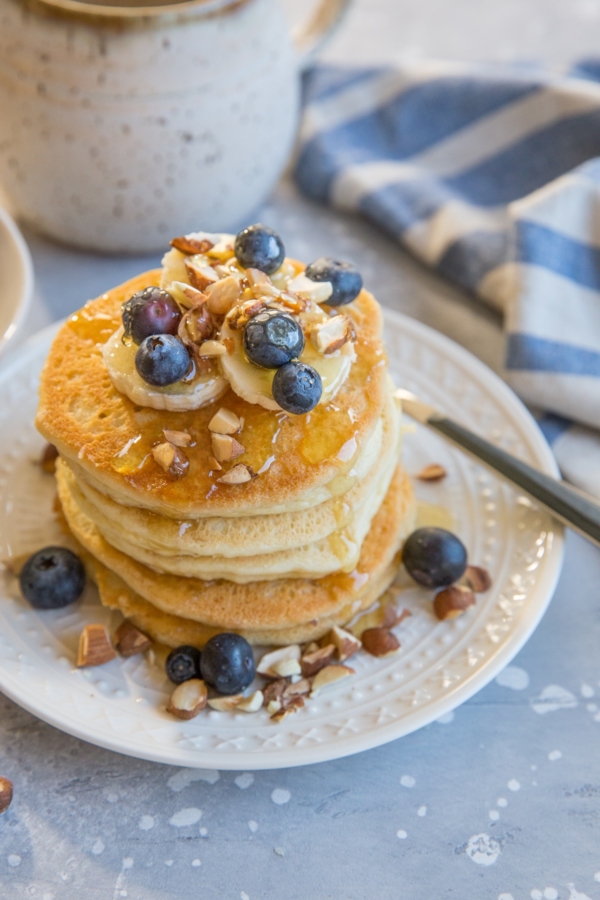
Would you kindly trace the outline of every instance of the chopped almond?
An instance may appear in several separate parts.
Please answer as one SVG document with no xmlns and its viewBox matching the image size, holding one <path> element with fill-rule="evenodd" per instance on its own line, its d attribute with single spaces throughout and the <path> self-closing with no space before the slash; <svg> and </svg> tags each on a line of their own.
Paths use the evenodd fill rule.
<svg viewBox="0 0 600 900">
<path fill-rule="evenodd" d="M 191 442 L 192 438 L 188 432 L 171 430 L 165 429 L 163 432 L 166 441 L 177 447 L 183 448 L 188 446 Z"/>
<path fill-rule="evenodd" d="M 362 635 L 362 641 L 364 649 L 373 656 L 380 657 L 385 657 L 394 654 L 399 651 L 401 645 L 397 638 L 389 629 L 381 627 L 367 628 Z"/>
<path fill-rule="evenodd" d="M 197 716 L 206 705 L 207 701 L 207 688 L 205 682 L 199 679 L 191 679 L 177 686 L 171 695 L 167 711 L 181 720 L 188 720 Z"/>
<path fill-rule="evenodd" d="M 227 354 L 227 348 L 223 342 L 216 340 L 208 340 L 199 345 L 198 351 L 199 357 L 215 357 Z"/>
<path fill-rule="evenodd" d="M 360 649 L 362 645 L 361 641 L 348 631 L 335 625 L 329 636 L 329 640 L 335 647 L 337 652 L 337 656 L 340 662 L 344 662 Z"/>
<path fill-rule="evenodd" d="M 240 284 L 235 277 L 231 275 L 207 286 L 206 290 L 207 306 L 211 313 L 219 315 L 224 315 L 228 313 L 239 297 L 241 292 Z"/>
<path fill-rule="evenodd" d="M 447 588 L 438 593 L 434 600 L 434 610 L 438 619 L 443 621 L 456 618 L 462 615 L 468 608 L 476 603 L 476 599 L 474 594 L 469 588 L 458 585 L 454 585 Z"/>
<path fill-rule="evenodd" d="M 170 241 L 171 246 L 179 250 L 184 253 L 192 255 L 197 254 L 204 254 L 214 246 L 213 242 L 205 238 L 200 238 L 193 234 L 183 236 L 174 238 Z"/>
<path fill-rule="evenodd" d="M 258 674 L 265 675 L 272 677 L 278 677 L 273 667 L 282 661 L 290 659 L 298 661 L 300 659 L 301 651 L 298 644 L 284 646 L 263 655 L 259 661 L 256 670 Z"/>
<path fill-rule="evenodd" d="M 152 448 L 152 455 L 155 460 L 172 479 L 177 480 L 185 475 L 189 467 L 189 460 L 183 451 L 179 448 L 167 441 Z"/>
<path fill-rule="evenodd" d="M 245 483 L 252 480 L 256 475 L 251 467 L 243 464 L 238 464 L 218 479 L 216 481 L 226 484 L 236 485 Z"/>
<path fill-rule="evenodd" d="M 214 283 L 220 279 L 217 272 L 210 266 L 200 264 L 192 258 L 186 258 L 184 262 L 187 274 L 193 287 L 200 291 L 204 291 L 209 285 Z"/>
<path fill-rule="evenodd" d="M 85 626 L 80 636 L 76 666 L 78 667 L 85 667 L 101 665 L 112 660 L 116 657 L 116 652 L 112 646 L 105 626 L 100 624 L 92 624 Z"/>
<path fill-rule="evenodd" d="M 309 654 L 303 655 L 300 662 L 303 677 L 309 677 L 317 674 L 322 669 L 329 665 L 334 657 L 336 649 L 335 645 L 331 643 Z"/>
<path fill-rule="evenodd" d="M 346 677 L 355 673 L 353 669 L 344 665 L 329 665 L 319 671 L 312 682 L 311 698 L 315 696 L 323 689 L 332 685 L 338 681 Z"/>
<path fill-rule="evenodd" d="M 125 657 L 130 657 L 146 651 L 150 649 L 152 645 L 151 639 L 145 634 L 138 629 L 130 622 L 125 619 L 114 634 L 115 645 L 120 654 Z"/>
<path fill-rule="evenodd" d="M 211 433 L 211 441 L 214 457 L 220 462 L 226 462 L 245 454 L 245 449 L 236 439 L 229 435 L 223 434 Z"/>
<path fill-rule="evenodd" d="M 222 407 L 215 414 L 210 421 L 208 427 L 210 431 L 223 435 L 232 435 L 241 431 L 241 420 L 236 414 L 227 409 Z"/>
<path fill-rule="evenodd" d="M 351 321 L 346 315 L 337 315 L 328 319 L 323 323 L 311 330 L 310 335 L 311 341 L 319 353 L 326 355 L 331 354 L 338 350 L 348 342 L 355 340 L 356 334 Z"/>
<path fill-rule="evenodd" d="M 430 464 L 426 466 L 417 474 L 416 478 L 423 481 L 432 482 L 439 481 L 446 477 L 447 473 L 444 467 L 438 464 Z"/>
<path fill-rule="evenodd" d="M 288 291 L 298 294 L 301 298 L 310 300 L 318 304 L 326 302 L 334 291 L 331 282 L 326 281 L 320 282 L 309 279 L 304 273 L 301 273 L 288 283 L 287 287 Z"/>
</svg>

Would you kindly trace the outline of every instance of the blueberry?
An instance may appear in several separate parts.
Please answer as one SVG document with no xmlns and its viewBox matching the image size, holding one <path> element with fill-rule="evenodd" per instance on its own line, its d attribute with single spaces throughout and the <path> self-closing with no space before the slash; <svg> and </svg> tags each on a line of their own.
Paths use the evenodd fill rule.
<svg viewBox="0 0 600 900">
<path fill-rule="evenodd" d="M 202 677 L 206 683 L 222 694 L 229 695 L 240 693 L 251 684 L 255 675 L 255 665 L 252 650 L 248 642 L 242 636 L 232 633 L 222 633 L 215 636 L 208 641 L 203 649 L 201 661 L 201 669 Z"/>
<path fill-rule="evenodd" d="M 272 392 L 275 400 L 284 411 L 294 414 L 299 415 L 309 412 L 316 406 L 322 396 L 322 383 L 319 373 L 309 365 L 299 362 L 290 362 L 277 370 L 272 385 Z"/>
<path fill-rule="evenodd" d="M 194 678 L 200 678 L 201 653 L 197 648 L 187 645 L 183 645 L 171 651 L 166 660 L 165 667 L 166 673 L 169 679 L 177 685 Z"/>
<path fill-rule="evenodd" d="M 328 305 L 333 306 L 345 305 L 353 301 L 359 294 L 363 286 L 363 280 L 361 275 L 354 265 L 327 257 L 321 257 L 305 268 L 305 276 L 314 281 L 320 282 L 329 281 L 332 285 L 333 291 L 331 297 L 326 301 Z"/>
<path fill-rule="evenodd" d="M 146 338 L 138 348 L 135 358 L 135 365 L 138 373 L 145 382 L 154 386 L 166 386 L 177 382 L 184 378 L 190 367 L 190 357 L 186 348 L 180 339 L 171 335 L 154 335 Z"/>
<path fill-rule="evenodd" d="M 264 368 L 279 368 L 300 355 L 304 348 L 304 335 L 298 322 L 290 315 L 274 309 L 268 309 L 259 313 L 249 320 L 244 331 L 244 345 L 246 353 L 250 361 Z"/>
<path fill-rule="evenodd" d="M 182 314 L 176 302 L 168 292 L 157 287 L 148 287 L 136 293 L 122 305 L 122 317 L 124 328 L 124 337 L 133 339 L 134 343 L 138 345 L 148 336 L 160 334 L 167 334 L 176 335 Z"/>
<path fill-rule="evenodd" d="M 410 576 L 420 584 L 430 588 L 446 587 L 460 579 L 467 567 L 467 551 L 458 537 L 445 529 L 434 527 L 426 527 L 415 530 L 406 540 L 402 553 L 403 562 Z"/>
<path fill-rule="evenodd" d="M 236 238 L 234 248 L 235 255 L 242 268 L 253 268 L 258 269 L 268 274 L 275 272 L 283 263 L 285 256 L 285 249 L 282 240 L 273 229 L 261 224 L 255 224 L 241 231 Z"/>
<path fill-rule="evenodd" d="M 32 606 L 38 609 L 58 609 L 74 603 L 81 595 L 85 586 L 86 577 L 84 567 L 78 556 L 67 548 L 51 546 L 38 551 L 29 558 L 20 573 L 20 585 L 22 593 Z"/>
</svg>

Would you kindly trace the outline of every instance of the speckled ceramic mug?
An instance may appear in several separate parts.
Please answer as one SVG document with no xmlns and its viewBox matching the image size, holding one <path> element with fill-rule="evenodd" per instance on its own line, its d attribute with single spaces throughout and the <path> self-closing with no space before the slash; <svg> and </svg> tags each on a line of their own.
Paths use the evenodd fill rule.
<svg viewBox="0 0 600 900">
<path fill-rule="evenodd" d="M 334 27 L 349 0 L 325 0 L 293 44 L 277 0 L 190 0 L 170 5 L 98 5 L 78 0 L 0 0 L 0 184 L 13 213 L 43 232 L 65 243 L 107 252 L 151 252 L 163 247 L 170 236 L 202 228 L 214 231 L 229 229 L 247 218 L 271 190 L 289 155 L 297 126 L 300 64 Z"/>
</svg>

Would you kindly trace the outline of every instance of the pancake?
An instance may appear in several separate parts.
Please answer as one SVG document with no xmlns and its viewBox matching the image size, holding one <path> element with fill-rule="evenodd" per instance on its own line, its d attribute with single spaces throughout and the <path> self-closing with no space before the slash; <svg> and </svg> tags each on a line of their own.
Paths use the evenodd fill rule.
<svg viewBox="0 0 600 900">
<path fill-rule="evenodd" d="M 104 538 L 111 544 L 138 561 L 158 571 L 206 580 L 222 578 L 242 584 L 250 581 L 282 578 L 318 578 L 336 571 L 351 571 L 357 564 L 362 544 L 371 523 L 385 496 L 396 466 L 397 457 L 395 444 L 382 459 L 368 496 L 360 507 L 356 508 L 352 522 L 321 540 L 275 552 L 268 552 L 247 556 L 241 552 L 236 556 L 200 555 L 166 552 L 160 546 L 150 549 L 140 546 L 135 535 L 125 536 L 113 528 L 113 522 L 88 503 L 67 465 L 58 460 L 56 476 L 61 489 L 69 493 L 74 503 L 93 520 Z M 243 547 L 243 534 L 237 535 Z"/>
<path fill-rule="evenodd" d="M 201 649 L 210 638 L 222 631 L 219 627 L 210 626 L 161 611 L 130 589 L 125 582 L 92 556 L 79 549 L 89 574 L 97 585 L 101 601 L 107 608 L 117 610 L 137 628 L 159 643 L 173 648 L 183 645 L 192 645 Z M 371 581 L 360 601 L 360 605 L 344 608 L 335 614 L 303 624 L 275 630 L 271 629 L 238 630 L 252 645 L 268 645 L 283 646 L 296 643 L 307 643 L 321 638 L 336 625 L 343 626 L 360 611 L 367 609 L 386 591 L 393 581 L 397 572 L 397 564 L 392 564 Z"/>
<path fill-rule="evenodd" d="M 111 544 L 141 562 L 159 571 L 204 579 L 226 578 L 239 583 L 283 577 L 320 577 L 340 569 L 348 571 L 356 565 L 363 540 L 388 488 L 399 454 L 400 434 L 398 409 L 390 395 L 384 411 L 383 444 L 379 458 L 365 479 L 341 498 L 348 520 L 340 523 L 338 509 L 330 509 L 331 528 L 322 536 L 309 530 L 310 518 L 307 511 L 268 516 L 248 516 L 235 519 L 214 517 L 180 521 L 161 516 L 144 509 L 122 507 L 91 487 L 84 478 L 77 479 L 64 461 L 59 461 L 57 476 L 82 511 L 95 522 L 102 536 Z M 222 547 L 227 553 L 218 553 Z"/>
<path fill-rule="evenodd" d="M 290 510 L 298 502 L 306 508 L 348 490 L 346 478 L 379 421 L 387 393 L 387 363 L 381 339 L 381 312 L 375 299 L 365 290 L 344 312 L 353 320 L 358 337 L 355 343 L 357 358 L 335 399 L 300 417 L 274 412 L 243 400 L 230 390 L 216 402 L 244 418 L 243 442 L 246 451 L 242 460 L 261 475 L 242 486 L 217 483 L 218 472 L 211 474 L 208 459 L 212 454 L 208 424 L 218 407 L 215 403 L 191 412 L 171 412 L 136 406 L 112 385 L 100 348 L 120 324 L 121 304 L 142 287 L 159 284 L 161 270 L 144 273 L 92 301 L 67 321 L 55 338 L 41 377 L 37 427 L 65 458 L 83 470 L 91 484 L 121 503 L 127 503 L 177 518 L 232 515 Z M 195 444 L 186 449 L 190 467 L 185 478 L 173 482 L 152 458 L 150 448 L 163 439 L 163 430 L 189 431 Z"/>
<path fill-rule="evenodd" d="M 75 475 L 78 487 L 88 504 L 84 508 L 93 520 L 99 523 L 104 536 L 117 547 L 120 539 L 130 540 L 134 535 L 137 546 L 150 551 L 198 556 L 214 555 L 224 557 L 261 555 L 267 547 L 271 553 L 326 539 L 329 535 L 351 523 L 356 509 L 362 506 L 378 478 L 377 463 L 380 458 L 389 456 L 389 446 L 382 447 L 382 428 L 379 423 L 368 445 L 373 451 L 373 459 L 368 472 L 361 478 L 362 465 L 355 467 L 357 480 L 346 493 L 333 497 L 314 507 L 270 515 L 247 515 L 219 517 L 215 516 L 192 519 L 175 519 L 154 513 L 147 509 L 119 504 L 93 486 L 80 468 L 71 463 L 65 463 Z M 391 443 L 391 436 L 386 433 L 383 437 L 387 446 Z"/>
<path fill-rule="evenodd" d="M 349 574 L 337 573 L 316 580 L 293 578 L 237 584 L 227 580 L 206 581 L 158 573 L 111 546 L 101 535 L 94 522 L 85 515 L 59 482 L 59 497 L 68 526 L 77 540 L 92 556 L 120 578 L 129 589 L 160 611 L 222 630 L 231 630 L 255 635 L 254 642 L 264 642 L 267 632 L 275 643 L 286 643 L 290 629 L 302 627 L 313 630 L 329 621 L 347 621 L 360 609 L 371 604 L 386 586 L 385 581 L 394 577 L 398 551 L 403 539 L 414 528 L 415 504 L 411 483 L 403 468 L 398 465 L 386 496 L 372 523 L 363 545 L 356 569 Z"/>
</svg>

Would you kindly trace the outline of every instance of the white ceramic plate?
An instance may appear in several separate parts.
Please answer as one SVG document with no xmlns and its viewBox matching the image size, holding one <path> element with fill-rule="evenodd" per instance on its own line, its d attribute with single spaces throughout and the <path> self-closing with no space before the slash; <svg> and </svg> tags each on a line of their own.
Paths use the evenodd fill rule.
<svg viewBox="0 0 600 900">
<path fill-rule="evenodd" d="M 24 319 L 30 304 L 33 290 L 33 269 L 29 250 L 17 226 L 4 209 L 0 207 L 0 354 Z"/>
<path fill-rule="evenodd" d="M 9 697 L 44 720 L 91 743 L 137 757 L 178 765 L 228 769 L 259 769 L 293 766 L 336 758 L 382 744 L 432 722 L 479 691 L 511 660 L 536 627 L 551 597 L 562 562 L 562 533 L 549 517 L 436 436 L 420 429 L 406 435 L 404 456 L 409 472 L 417 473 L 425 463 L 438 462 L 448 468 L 448 478 L 435 485 L 418 484 L 424 500 L 450 508 L 473 563 L 485 565 L 492 573 L 493 587 L 463 618 L 440 624 L 431 613 L 431 594 L 410 586 L 401 597 L 413 614 L 397 630 L 403 646 L 399 655 L 381 661 L 360 652 L 351 660 L 357 674 L 307 703 L 306 708 L 276 726 L 264 710 L 256 714 L 205 712 L 191 722 L 178 722 L 163 711 L 170 688 L 159 666 L 149 666 L 143 657 L 114 661 L 97 669 L 77 670 L 73 664 L 82 624 L 99 620 L 114 628 L 119 617 L 100 607 L 94 588 L 89 587 L 82 603 L 63 611 L 36 613 L 22 600 L 9 576 L 0 588 L 0 687 Z M 396 314 L 387 313 L 387 344 L 396 381 L 510 451 L 551 474 L 556 472 L 555 462 L 535 423 L 513 393 L 490 371 L 460 347 L 421 324 Z M 34 428 L 37 377 L 55 330 L 50 328 L 23 349 L 0 373 L 0 532 L 2 556 L 30 551 L 61 539 L 52 517 L 53 480 L 33 464 L 43 444 Z"/>
</svg>

